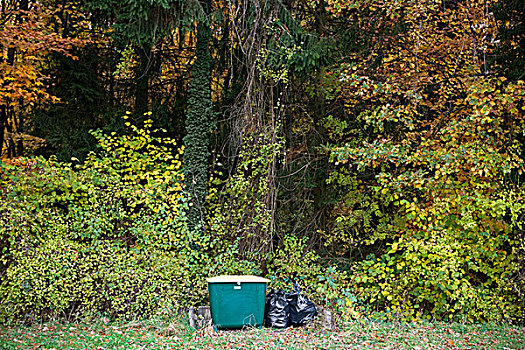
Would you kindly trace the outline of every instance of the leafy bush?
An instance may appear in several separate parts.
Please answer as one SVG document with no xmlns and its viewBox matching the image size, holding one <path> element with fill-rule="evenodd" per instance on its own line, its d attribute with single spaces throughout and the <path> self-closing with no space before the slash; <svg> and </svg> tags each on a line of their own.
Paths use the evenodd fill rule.
<svg viewBox="0 0 525 350">
<path fill-rule="evenodd" d="M 370 312 L 380 311 L 385 318 L 454 320 L 470 322 L 516 320 L 523 317 L 523 286 L 516 276 L 522 266 L 523 252 L 519 247 L 520 233 L 523 227 L 523 191 L 517 179 L 524 169 L 519 155 L 522 151 L 517 139 L 508 142 L 508 134 L 516 135 L 519 129 L 494 121 L 516 111 L 522 105 L 525 91 L 523 82 L 504 84 L 505 79 L 470 79 L 464 97 L 458 101 L 466 107 L 455 110 L 454 119 L 444 122 L 437 138 L 429 139 L 423 136 L 412 144 L 384 139 L 334 149 L 332 156 L 338 162 L 350 162 L 357 167 L 357 174 L 372 170 L 377 172 L 370 176 L 369 185 L 359 190 L 371 192 L 381 202 L 381 211 L 374 213 L 376 229 L 372 231 L 361 229 L 361 241 L 370 246 L 375 245 L 368 258 L 358 264 L 353 279 L 356 293 L 360 300 L 370 304 Z M 359 219 L 359 205 L 346 200 L 343 218 Z M 387 105 L 370 113 L 396 113 Z M 370 118 L 365 125 L 372 128 L 377 122 Z M 486 108 L 489 100 L 492 108 Z"/>
<path fill-rule="evenodd" d="M 512 257 L 502 249 L 505 243 L 500 237 L 478 232 L 442 230 L 444 231 L 417 232 L 409 239 L 401 237 L 391 245 L 390 250 L 377 258 L 373 256 L 359 264 L 357 272 L 353 277 L 358 292 L 358 296 L 375 306 L 375 310 L 384 310 L 383 316 L 387 318 L 397 318 L 405 320 L 424 318 L 477 322 L 481 321 L 508 320 L 516 316 L 519 309 L 513 302 L 512 291 L 509 279 L 515 269 Z"/>
<path fill-rule="evenodd" d="M 16 318 L 31 319 L 37 316 L 57 316 L 66 318 L 78 315 L 100 314 L 122 318 L 132 318 L 151 315 L 167 303 L 178 303 L 181 299 L 190 302 L 203 297 L 198 292 L 204 290 L 202 281 L 196 280 L 189 269 L 182 268 L 187 262 L 184 256 L 177 253 L 143 249 L 128 249 L 104 240 L 97 245 L 76 242 L 62 238 L 48 239 L 39 245 L 24 245 L 13 251 L 10 266 L 7 270 L 0 288 L 2 302 L 1 317 L 10 320 Z M 199 288 L 195 286 L 200 282 Z"/>
<path fill-rule="evenodd" d="M 208 242 L 196 241 L 187 230 L 185 214 L 185 202 L 181 195 L 183 178 L 179 158 L 183 151 L 171 140 L 155 136 L 160 131 L 152 129 L 152 120 L 147 120 L 141 128 L 128 123 L 130 135 L 92 133 L 98 140 L 99 152 L 90 154 L 84 163 L 76 165 L 38 158 L 18 160 L 12 163 L 2 163 L 0 178 L 3 190 L 0 208 L 0 241 L 2 252 L 2 277 L 0 286 L 1 318 L 6 319 L 35 315 L 104 313 L 116 317 L 133 317 L 150 314 L 164 302 L 170 301 L 194 303 L 205 299 L 204 274 L 195 247 L 205 246 Z"/>
</svg>

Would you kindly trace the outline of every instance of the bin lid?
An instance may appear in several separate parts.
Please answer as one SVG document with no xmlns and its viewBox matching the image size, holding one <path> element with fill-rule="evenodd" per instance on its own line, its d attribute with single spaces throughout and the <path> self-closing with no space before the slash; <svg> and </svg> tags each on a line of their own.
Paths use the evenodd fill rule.
<svg viewBox="0 0 525 350">
<path fill-rule="evenodd" d="M 222 275 L 220 276 L 212 277 L 207 279 L 208 284 L 209 283 L 235 283 L 239 282 L 244 283 L 267 283 L 271 281 L 269 280 L 261 277 L 250 275 Z"/>
</svg>

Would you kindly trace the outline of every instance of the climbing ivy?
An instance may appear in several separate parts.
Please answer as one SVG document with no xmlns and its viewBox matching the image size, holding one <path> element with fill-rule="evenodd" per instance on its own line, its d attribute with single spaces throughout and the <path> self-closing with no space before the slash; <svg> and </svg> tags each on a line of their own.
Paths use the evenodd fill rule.
<svg viewBox="0 0 525 350">
<path fill-rule="evenodd" d="M 212 117 L 212 107 L 210 82 L 211 76 L 211 58 L 208 47 L 210 36 L 210 29 L 208 24 L 201 20 L 198 24 L 197 29 L 196 58 L 192 70 L 192 75 L 188 91 L 189 98 L 186 119 L 186 129 L 187 133 L 184 138 L 185 150 L 184 157 L 185 193 L 189 200 L 188 223 L 190 230 L 197 232 L 203 232 L 205 219 L 205 197 L 206 199 L 209 166 L 208 165 L 210 156 L 209 145 Z"/>
</svg>

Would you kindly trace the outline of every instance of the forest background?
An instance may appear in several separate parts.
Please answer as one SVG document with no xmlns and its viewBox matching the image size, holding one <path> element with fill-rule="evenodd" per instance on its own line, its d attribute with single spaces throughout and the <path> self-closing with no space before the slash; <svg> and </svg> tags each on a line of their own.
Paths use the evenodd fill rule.
<svg viewBox="0 0 525 350">
<path fill-rule="evenodd" d="M 255 274 L 270 277 L 272 287 L 289 289 L 297 279 L 311 298 L 344 319 L 361 318 L 408 320 L 421 319 L 471 322 L 524 320 L 525 260 L 523 181 L 524 140 L 525 6 L 520 0 L 360 0 L 79 0 L 2 0 L 0 6 L 0 197 L 0 319 L 4 321 L 97 316 L 126 319 L 149 316 L 185 305 L 206 304 L 206 277 L 221 274 Z"/>
</svg>

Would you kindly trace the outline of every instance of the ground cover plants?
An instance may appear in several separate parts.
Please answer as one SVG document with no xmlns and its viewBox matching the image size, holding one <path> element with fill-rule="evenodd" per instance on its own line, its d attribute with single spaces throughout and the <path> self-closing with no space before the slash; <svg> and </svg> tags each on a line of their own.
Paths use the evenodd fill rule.
<svg viewBox="0 0 525 350">
<path fill-rule="evenodd" d="M 290 328 L 284 330 L 266 329 L 251 329 L 214 332 L 210 329 L 195 331 L 182 324 L 163 325 L 152 321 L 123 324 L 42 324 L 30 327 L 12 326 L 0 328 L 0 347 L 7 350 L 16 349 L 198 349 L 293 349 L 379 349 L 414 350 L 431 349 L 522 350 L 525 343 L 525 328 L 499 325 L 465 325 L 454 323 L 416 323 L 352 322 L 337 330 L 329 330 L 314 327 Z"/>
</svg>

